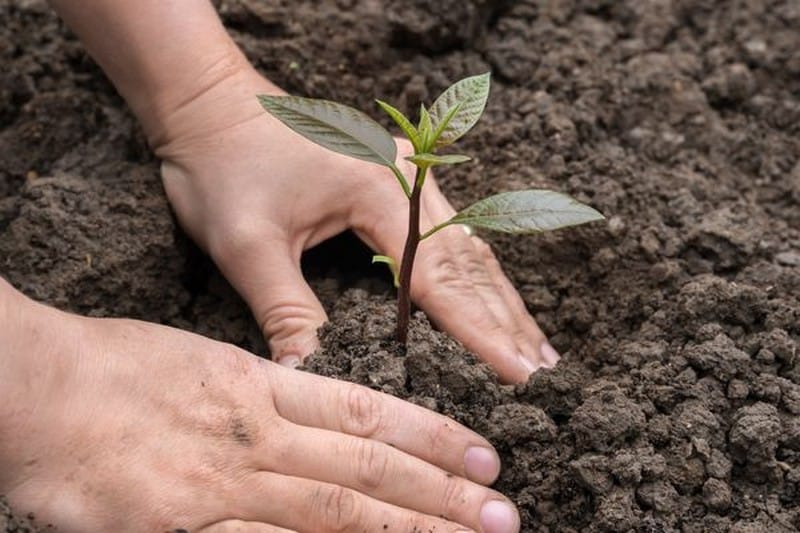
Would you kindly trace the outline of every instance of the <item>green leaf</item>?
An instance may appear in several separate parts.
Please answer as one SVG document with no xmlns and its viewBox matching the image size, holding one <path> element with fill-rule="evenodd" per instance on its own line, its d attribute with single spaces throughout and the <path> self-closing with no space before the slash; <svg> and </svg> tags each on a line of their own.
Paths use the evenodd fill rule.
<svg viewBox="0 0 800 533">
<path fill-rule="evenodd" d="M 420 149 L 420 135 L 416 128 L 406 116 L 399 110 L 387 103 L 377 99 L 376 102 L 394 121 L 400 128 L 416 149 Z"/>
<path fill-rule="evenodd" d="M 463 163 L 471 160 L 471 158 L 464 155 L 452 154 L 440 155 L 429 153 L 421 153 L 410 156 L 404 158 L 413 163 L 419 167 L 426 167 L 424 168 L 440 165 L 451 165 Z"/>
<path fill-rule="evenodd" d="M 383 263 L 388 265 L 393 275 L 393 281 L 395 288 L 399 288 L 399 271 L 398 267 L 396 263 L 391 257 L 382 255 L 375 255 L 372 259 L 372 264 L 379 263 Z"/>
<path fill-rule="evenodd" d="M 526 190 L 522 191 L 501 193 L 482 200 L 462 210 L 449 220 L 446 224 L 461 224 L 503 232 L 520 234 L 542 232 L 604 219 L 603 215 L 594 209 L 566 195 L 548 190 Z"/>
<path fill-rule="evenodd" d="M 391 134 L 376 122 L 363 113 L 348 106 L 325 100 L 288 96 L 276 96 L 258 95 L 259 102 L 266 110 L 294 131 L 314 142 L 333 151 L 359 159 L 387 166 L 394 165 L 397 152 L 396 144 Z"/>
<path fill-rule="evenodd" d="M 430 114 L 423 104 L 420 105 L 420 114 L 418 130 L 421 139 L 419 151 L 426 152 L 430 149 L 430 139 L 432 134 L 433 128 Z"/>
<path fill-rule="evenodd" d="M 444 121 L 449 111 L 457 104 L 461 104 L 458 110 L 441 133 L 437 141 L 440 146 L 451 144 L 470 130 L 478 121 L 484 111 L 490 90 L 490 72 L 481 75 L 469 77 L 457 82 L 447 89 L 434 103 L 430 111 L 432 122 L 435 129 Z"/>
<path fill-rule="evenodd" d="M 438 144 L 443 147 L 446 143 L 440 144 L 439 140 L 445 130 L 449 125 L 452 120 L 463 105 L 463 102 L 459 102 L 452 107 L 437 126 L 432 136 L 432 139 L 435 144 Z"/>
</svg>

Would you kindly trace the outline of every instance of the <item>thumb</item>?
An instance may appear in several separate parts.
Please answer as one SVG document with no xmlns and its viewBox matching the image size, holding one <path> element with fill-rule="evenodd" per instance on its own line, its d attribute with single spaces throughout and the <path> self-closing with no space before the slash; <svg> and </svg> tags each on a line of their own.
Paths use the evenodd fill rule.
<svg viewBox="0 0 800 533">
<path fill-rule="evenodd" d="M 287 243 L 283 240 L 259 240 L 252 246 L 239 246 L 235 254 L 231 254 L 224 260 L 218 260 L 223 273 L 248 303 L 269 345 L 272 359 L 281 364 L 292 367 L 297 366 L 319 346 L 317 335 L 318 328 L 327 321 L 326 313 L 302 275 L 299 259 L 294 257 Z"/>
</svg>

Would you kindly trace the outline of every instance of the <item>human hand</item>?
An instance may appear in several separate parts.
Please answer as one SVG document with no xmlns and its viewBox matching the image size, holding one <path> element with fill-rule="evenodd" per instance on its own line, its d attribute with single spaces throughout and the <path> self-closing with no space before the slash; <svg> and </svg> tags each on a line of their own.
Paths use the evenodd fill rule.
<svg viewBox="0 0 800 533">
<path fill-rule="evenodd" d="M 163 162 L 162 173 L 166 190 L 182 224 L 197 242 L 209 252 L 226 276 L 248 302 L 270 345 L 273 360 L 295 366 L 318 346 L 316 331 L 326 319 L 325 312 L 304 279 L 300 267 L 301 252 L 351 227 L 374 251 L 400 260 L 407 231 L 407 201 L 393 175 L 385 168 L 336 154 L 305 140 L 262 111 L 254 95 L 280 91 L 248 67 L 231 74 L 168 116 L 152 143 Z M 546 340 L 485 242 L 464 232 L 461 227 L 449 227 L 420 246 L 412 282 L 411 298 L 440 326 L 493 366 L 505 382 L 522 382 L 540 366 L 553 366 L 560 357 Z M 423 232 L 456 213 L 432 180 L 423 191 L 421 224 Z M 414 167 L 402 158 L 412 153 L 411 145 L 399 140 L 398 166 L 411 178 Z"/>
<path fill-rule="evenodd" d="M 515 532 L 520 528 L 516 511 L 501 495 L 481 485 L 494 481 L 499 469 L 498 457 L 487 441 L 448 418 L 362 387 L 291 370 L 227 345 L 173 329 L 135 321 L 90 319 L 70 315 L 24 300 L 0 326 L 0 392 L 0 490 L 18 511 L 35 513 L 37 522 L 54 524 L 61 531 L 165 531 L 182 529 L 193 532 L 374 531 L 450 531 Z"/>
</svg>

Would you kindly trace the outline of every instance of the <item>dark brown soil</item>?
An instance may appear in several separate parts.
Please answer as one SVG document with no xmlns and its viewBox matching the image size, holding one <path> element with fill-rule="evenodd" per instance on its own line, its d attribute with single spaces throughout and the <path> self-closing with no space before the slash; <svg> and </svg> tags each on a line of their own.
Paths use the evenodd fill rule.
<svg viewBox="0 0 800 533">
<path fill-rule="evenodd" d="M 332 318 L 323 333 L 324 349 L 309 363 L 309 370 L 364 383 L 453 416 L 489 437 L 502 453 L 505 468 L 496 486 L 520 505 L 525 531 L 677 531 L 786 532 L 800 530 L 800 364 L 800 4 L 795 0 L 581 0 L 541 1 L 225 0 L 218 2 L 224 20 L 259 69 L 291 92 L 337 99 L 372 111 L 374 95 L 409 109 L 460 77 L 492 69 L 496 80 L 487 116 L 461 146 L 477 163 L 440 174 L 443 188 L 459 207 L 491 192 L 530 187 L 555 188 L 590 203 L 608 215 L 608 223 L 529 238 L 488 236 L 532 312 L 565 358 L 555 370 L 538 372 L 525 387 L 499 386 L 489 371 L 417 314 L 408 356 L 402 358 L 389 340 L 394 318 L 393 297 L 383 269 L 367 267 L 369 254 L 345 237 L 309 255 L 307 265 Z M 83 313 L 102 316 L 131 316 L 185 328 L 264 353 L 264 345 L 243 303 L 175 225 L 160 185 L 156 164 L 129 114 L 102 75 L 41 1 L 0 2 L 0 272 L 30 296 Z"/>
</svg>

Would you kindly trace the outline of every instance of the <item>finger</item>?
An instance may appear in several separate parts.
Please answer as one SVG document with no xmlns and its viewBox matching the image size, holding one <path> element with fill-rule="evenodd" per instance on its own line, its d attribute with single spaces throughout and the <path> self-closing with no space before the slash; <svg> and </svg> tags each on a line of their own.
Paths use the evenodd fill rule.
<svg viewBox="0 0 800 533">
<path fill-rule="evenodd" d="M 449 418 L 391 396 L 371 390 L 363 386 L 333 380 L 310 374 L 284 371 L 276 367 L 271 386 L 275 407 L 282 417 L 293 423 L 309 427 L 329 430 L 364 438 L 370 438 L 387 444 L 443 469 L 481 484 L 490 484 L 497 478 L 500 468 L 499 458 L 493 447 L 484 438 Z"/>
<path fill-rule="evenodd" d="M 557 360 L 557 354 L 552 348 L 543 355 L 544 335 L 529 314 L 517 292 L 503 272 L 489 245 L 477 237 L 471 236 L 457 227 L 451 227 L 430 238 L 434 243 L 447 237 L 450 242 L 450 248 L 460 250 L 454 255 L 459 258 L 459 264 L 468 265 L 468 273 L 473 281 L 477 291 L 503 328 L 497 331 L 498 336 L 510 335 L 519 349 L 519 356 L 529 372 L 534 371 L 541 366 L 553 366 Z M 432 214 L 431 218 L 435 220 L 447 220 L 454 215 L 455 211 L 433 181 L 426 204 L 427 208 Z M 470 335 L 467 321 L 461 320 L 452 320 L 452 313 L 445 313 L 442 318 L 434 317 L 439 325 L 457 337 L 461 338 Z M 484 352 L 474 349 L 482 359 L 496 366 L 496 359 L 505 355 L 498 351 Z M 462 340 L 469 348 L 468 341 Z M 451 324 L 445 323 L 449 317 Z M 450 235 L 441 235 L 447 231 Z"/>
<path fill-rule="evenodd" d="M 469 257 L 460 259 L 446 249 L 447 239 L 440 234 L 429 239 L 434 242 L 423 241 L 420 245 L 412 276 L 411 296 L 437 323 L 457 338 L 469 349 L 491 364 L 505 382 L 521 382 L 527 380 L 532 370 L 513 337 L 505 332 L 503 325 L 488 308 L 475 289 L 474 285 L 462 266 L 466 261 L 471 267 L 483 269 L 481 259 L 473 252 Z M 399 213 L 408 213 L 408 207 L 402 195 L 399 201 L 387 192 L 381 193 L 383 187 L 373 187 L 371 195 L 366 197 L 363 209 L 356 210 L 354 214 L 363 216 L 353 220 L 353 226 L 358 236 L 379 253 L 390 256 L 399 262 L 408 231 L 407 220 Z M 426 229 L 433 226 L 430 214 L 423 208 L 420 218 L 421 227 Z M 431 195 L 427 188 L 423 193 L 423 197 Z M 452 235 L 452 231 L 443 230 L 446 235 Z M 460 313 L 452 313 L 457 308 Z M 371 214 L 363 218 L 364 213 Z"/>
<path fill-rule="evenodd" d="M 411 292 L 412 299 L 430 315 L 439 326 L 453 335 L 467 348 L 492 366 L 504 382 L 524 382 L 534 369 L 530 367 L 514 337 L 508 330 L 508 325 L 501 322 L 486 304 L 470 278 L 479 269 L 474 256 L 458 257 L 450 254 L 446 247 L 429 246 L 424 252 L 419 254 Z M 442 239 L 447 238 L 447 234 L 436 236 Z"/>
<path fill-rule="evenodd" d="M 472 268 L 472 277 L 479 293 L 498 320 L 505 327 L 505 331 L 513 336 L 524 358 L 531 363 L 530 369 L 534 370 L 542 366 L 553 367 L 559 358 L 557 352 L 547 343 L 544 335 L 528 312 L 521 298 L 503 271 L 490 246 L 481 239 L 466 232 L 460 231 L 458 227 L 444 229 L 452 233 L 452 242 L 457 243 L 465 255 L 469 254 L 470 262 L 474 260 L 471 254 L 476 254 L 480 259 L 482 268 Z M 434 220 L 446 220 L 452 217 L 456 212 L 439 190 L 434 181 L 431 186 L 427 209 L 431 212 Z M 463 321 L 457 321 L 453 326 L 457 328 L 463 327 Z M 459 336 L 460 331 L 451 331 L 454 335 Z M 430 239 L 436 239 L 439 235 L 435 235 Z"/>
<path fill-rule="evenodd" d="M 521 297 L 503 271 L 501 266 L 490 246 L 476 236 L 472 237 L 478 250 L 482 253 L 487 269 L 494 280 L 495 284 L 515 316 L 517 322 L 530 340 L 535 349 L 532 354 L 526 354 L 535 364 L 551 368 L 559 361 L 560 356 L 547 340 L 544 334 L 528 311 Z"/>
<path fill-rule="evenodd" d="M 517 323 L 515 316 L 495 284 L 495 281 L 488 271 L 483 257 L 468 234 L 464 232 L 462 226 L 453 226 L 439 231 L 426 242 L 426 247 L 433 247 L 447 250 L 448 254 L 456 260 L 456 264 L 462 273 L 472 284 L 472 288 L 484 304 L 483 312 L 491 312 L 499 324 L 514 338 L 518 345 L 528 343 Z M 446 220 L 452 216 L 452 209 L 443 197 L 438 197 L 426 202 L 426 209 L 434 220 Z M 462 320 L 458 324 L 464 324 Z M 422 254 L 427 251 L 423 249 Z"/>
<path fill-rule="evenodd" d="M 390 531 L 408 532 L 413 531 L 460 532 L 467 529 L 450 521 L 394 506 L 374 499 L 348 488 L 298 477 L 287 476 L 270 472 L 260 472 L 249 475 L 231 504 L 236 513 L 293 530 L 319 533 L 334 532 L 367 531 L 371 532 Z"/>
<path fill-rule="evenodd" d="M 198 533 L 296 533 L 292 530 L 283 528 L 263 523 L 242 521 L 243 520 L 225 520 L 225 521 L 210 525 L 199 530 Z"/>
<path fill-rule="evenodd" d="M 452 312 L 441 312 L 438 305 L 427 311 L 438 325 L 463 341 L 468 348 L 475 349 L 481 359 L 498 368 L 504 366 L 503 358 L 512 358 L 505 366 L 513 368 L 526 367 L 522 376 L 523 380 L 539 366 L 526 364 L 530 359 L 519 359 L 535 352 L 535 348 L 503 294 L 497 281 L 488 268 L 481 248 L 476 240 L 465 233 L 461 226 L 446 228 L 430 238 L 430 247 L 436 249 L 434 255 L 445 249 L 463 278 L 471 282 L 471 288 L 451 284 L 423 285 L 419 289 L 431 291 L 437 302 L 451 300 L 455 291 L 473 291 L 472 300 L 479 299 L 483 304 L 469 307 L 472 320 L 466 320 L 462 317 L 454 317 Z M 475 336 L 473 323 L 480 323 L 494 321 L 498 327 L 484 333 L 494 350 L 478 350 L 475 342 L 481 339 L 468 340 Z M 436 278 L 436 273 L 419 272 L 424 284 Z M 513 344 L 515 349 L 499 351 L 497 347 Z M 422 264 L 428 264 L 423 257 Z M 420 305 L 427 309 L 420 299 Z"/>
<path fill-rule="evenodd" d="M 292 425 L 270 444 L 270 448 L 279 452 L 265 455 L 261 463 L 264 469 L 278 473 L 325 482 L 353 489 L 372 498 L 403 508 L 414 510 L 427 515 L 445 517 L 449 520 L 481 530 L 481 514 L 498 514 L 494 507 L 505 511 L 505 517 L 496 517 L 508 524 L 514 524 L 516 512 L 513 507 L 502 495 L 459 476 L 455 476 L 429 463 L 381 442 L 330 431 Z M 497 506 L 496 502 L 502 502 L 505 506 Z"/>
<path fill-rule="evenodd" d="M 268 342 L 273 360 L 288 366 L 296 366 L 318 347 L 317 330 L 327 319 L 324 309 L 304 279 L 300 266 L 299 252 L 293 251 L 285 238 L 266 237 L 258 235 L 256 239 L 231 237 L 215 248 L 211 251 L 225 275 L 248 303 Z"/>
</svg>

